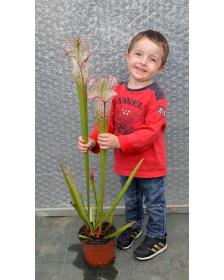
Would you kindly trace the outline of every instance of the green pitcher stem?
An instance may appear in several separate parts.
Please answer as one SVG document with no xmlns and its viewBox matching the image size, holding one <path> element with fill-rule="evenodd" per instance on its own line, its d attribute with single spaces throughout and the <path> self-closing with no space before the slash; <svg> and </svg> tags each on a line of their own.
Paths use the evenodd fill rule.
<svg viewBox="0 0 224 280">
<path fill-rule="evenodd" d="M 100 224 L 99 231 L 102 232 L 102 227 L 103 211 L 103 207 L 104 195 L 105 183 L 105 179 L 106 163 L 106 150 L 102 149 L 100 149 L 100 153 L 101 167 L 101 181 L 100 202 Z"/>
<path fill-rule="evenodd" d="M 90 219 L 90 205 L 89 190 L 89 157 L 88 152 L 84 154 L 84 159 L 85 169 L 86 181 L 86 185 L 87 201 L 88 216 Z"/>
<path fill-rule="evenodd" d="M 80 88 L 77 83 L 78 94 L 79 98 L 80 112 L 81 121 L 82 133 L 83 138 L 86 144 L 87 142 L 88 144 L 88 121 L 87 102 L 87 91 L 86 87 Z M 89 187 L 89 155 L 87 151 L 84 155 L 85 176 L 86 178 L 86 185 L 87 201 L 88 217 L 90 217 L 90 206 Z"/>
</svg>

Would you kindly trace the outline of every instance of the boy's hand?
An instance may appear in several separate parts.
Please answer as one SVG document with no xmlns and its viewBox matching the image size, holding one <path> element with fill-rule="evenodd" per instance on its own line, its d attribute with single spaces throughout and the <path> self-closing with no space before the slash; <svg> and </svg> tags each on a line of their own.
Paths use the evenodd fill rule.
<svg viewBox="0 0 224 280">
<path fill-rule="evenodd" d="M 90 138 L 88 139 L 88 143 L 86 144 L 84 144 L 84 140 L 82 136 L 79 136 L 78 139 L 79 140 L 78 143 L 78 147 L 81 153 L 85 153 L 89 150 L 90 150 L 96 146 L 96 144 L 95 140 L 94 140 Z"/>
<path fill-rule="evenodd" d="M 97 140 L 98 144 L 99 144 L 101 149 L 119 148 L 121 148 L 120 143 L 118 137 L 113 134 L 107 133 L 102 133 L 104 134 L 99 134 Z"/>
</svg>

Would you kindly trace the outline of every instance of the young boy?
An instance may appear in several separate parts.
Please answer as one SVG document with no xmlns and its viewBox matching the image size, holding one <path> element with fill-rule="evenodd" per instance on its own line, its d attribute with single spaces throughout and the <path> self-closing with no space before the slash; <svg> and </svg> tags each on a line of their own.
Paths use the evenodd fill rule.
<svg viewBox="0 0 224 280">
<path fill-rule="evenodd" d="M 130 80 L 115 86 L 114 90 L 119 94 L 113 98 L 110 118 L 109 133 L 99 134 L 97 124 L 95 126 L 89 138 L 89 142 L 85 145 L 83 139 L 80 135 L 78 144 L 79 150 L 84 154 L 88 149 L 95 153 L 99 152 L 99 148 L 104 149 L 114 148 L 114 171 L 119 175 L 122 187 L 124 186 L 133 169 L 140 160 L 144 157 L 144 160 L 132 181 L 127 191 L 124 196 L 125 204 L 125 215 L 127 224 L 135 220 L 134 224 L 126 230 L 118 237 L 116 245 L 122 249 L 127 249 L 131 247 L 135 239 L 139 237 L 142 233 L 141 228 L 144 220 L 143 201 L 143 195 L 145 199 L 144 203 L 149 218 L 146 227 L 146 235 L 144 240 L 141 245 L 134 250 L 134 257 L 140 260 L 148 260 L 167 249 L 166 237 L 166 203 L 164 195 L 165 191 L 165 176 L 167 172 L 164 134 L 166 126 L 166 120 L 167 102 L 163 90 L 152 80 L 155 75 L 164 70 L 166 61 L 169 51 L 169 47 L 165 38 L 161 33 L 151 30 L 140 32 L 140 33 L 133 38 L 125 55 L 130 73 Z"/>
</svg>

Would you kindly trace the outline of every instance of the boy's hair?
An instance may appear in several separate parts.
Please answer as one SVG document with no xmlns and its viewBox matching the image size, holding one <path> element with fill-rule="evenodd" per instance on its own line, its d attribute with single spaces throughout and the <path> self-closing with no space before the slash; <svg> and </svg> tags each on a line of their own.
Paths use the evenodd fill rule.
<svg viewBox="0 0 224 280">
<path fill-rule="evenodd" d="M 166 62 L 169 52 L 169 46 L 167 41 L 165 37 L 159 32 L 151 30 L 147 30 L 139 33 L 133 38 L 130 44 L 128 49 L 128 53 L 130 53 L 131 52 L 133 48 L 135 43 L 142 39 L 144 37 L 148 38 L 150 40 L 160 47 L 162 47 L 164 54 L 162 58 L 162 62 L 161 66 L 163 66 Z"/>
</svg>

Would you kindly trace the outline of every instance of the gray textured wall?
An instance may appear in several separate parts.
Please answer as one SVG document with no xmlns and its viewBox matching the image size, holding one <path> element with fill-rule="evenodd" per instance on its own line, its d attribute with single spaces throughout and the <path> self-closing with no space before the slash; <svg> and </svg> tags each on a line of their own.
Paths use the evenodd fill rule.
<svg viewBox="0 0 224 280">
<path fill-rule="evenodd" d="M 188 204 L 188 142 L 189 138 L 188 115 L 189 111 L 188 86 L 188 57 L 189 53 L 188 42 L 188 0 L 158 0 L 154 1 L 136 0 L 96 0 L 92 1 L 80 0 L 36 0 L 36 105 L 35 109 L 36 125 L 36 208 L 53 208 L 70 207 L 71 198 L 63 179 L 60 168 L 58 157 L 60 153 L 64 165 L 69 164 L 77 187 L 85 195 L 84 163 L 82 154 L 77 149 L 77 139 L 81 132 L 78 100 L 75 83 L 72 74 L 72 67 L 70 59 L 62 53 L 65 39 L 81 36 L 91 40 L 93 44 L 89 47 L 90 53 L 90 77 L 106 77 L 110 74 L 116 76 L 119 82 L 127 80 L 129 76 L 124 55 L 133 36 L 144 29 L 154 29 L 164 34 L 170 44 L 170 54 L 164 71 L 158 75 L 155 79 L 165 91 L 168 102 L 167 127 L 165 135 L 167 151 L 168 167 L 166 196 L 168 204 Z M 109 150 L 107 154 L 107 165 L 105 206 L 110 206 L 113 199 L 120 192 L 120 184 L 116 174 L 112 171 L 113 163 L 113 151 Z M 90 164 L 95 166 L 95 178 L 98 185 L 100 181 L 100 156 L 90 153 Z M 89 133 L 96 122 L 92 101 L 88 99 Z M 119 205 L 125 205 L 122 200 Z M 94 202 L 93 195 L 90 202 Z"/>
</svg>

